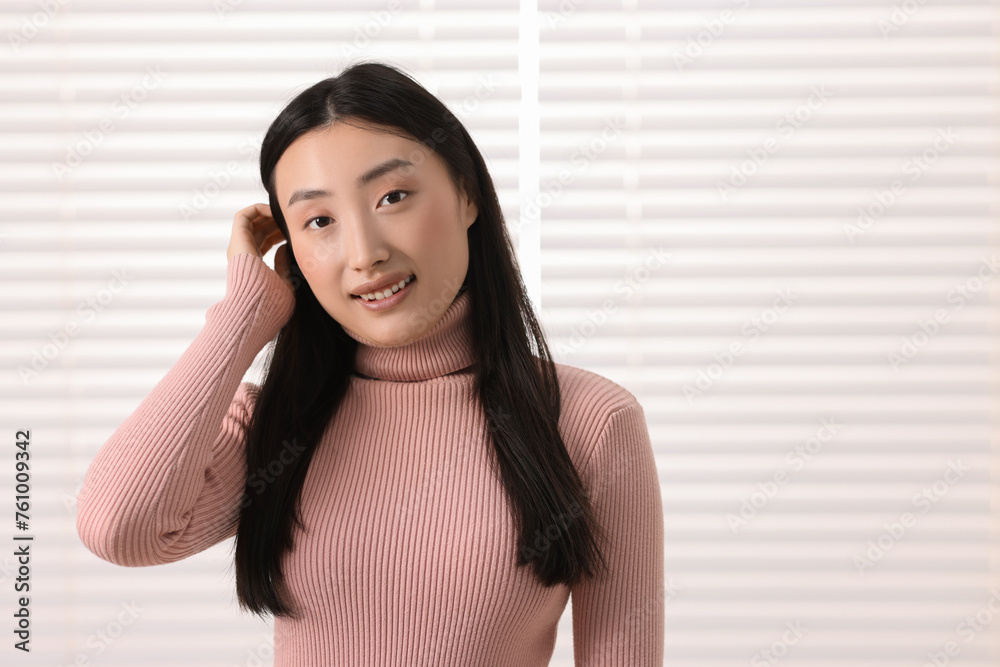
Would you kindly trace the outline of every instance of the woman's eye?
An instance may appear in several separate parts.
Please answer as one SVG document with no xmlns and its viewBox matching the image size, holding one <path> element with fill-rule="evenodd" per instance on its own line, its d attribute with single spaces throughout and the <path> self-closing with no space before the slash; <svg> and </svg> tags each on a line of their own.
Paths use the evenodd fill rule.
<svg viewBox="0 0 1000 667">
<path fill-rule="evenodd" d="M 384 201 L 388 198 L 394 195 L 401 195 L 400 199 L 398 199 L 394 202 L 389 203 L 398 203 L 398 201 L 408 195 L 408 191 L 397 190 L 399 191 L 393 191 L 384 196 L 380 202 Z"/>
<path fill-rule="evenodd" d="M 306 226 L 311 229 L 316 229 L 324 227 L 328 224 L 331 219 L 327 216 L 318 216 L 307 221 Z M 319 221 L 328 221 L 322 224 L 319 224 Z M 315 222 L 318 226 L 313 226 Z"/>
</svg>

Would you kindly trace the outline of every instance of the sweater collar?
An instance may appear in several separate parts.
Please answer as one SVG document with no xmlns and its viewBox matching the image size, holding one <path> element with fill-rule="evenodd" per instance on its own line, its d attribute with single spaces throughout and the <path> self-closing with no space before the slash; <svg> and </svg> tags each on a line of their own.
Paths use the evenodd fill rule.
<svg viewBox="0 0 1000 667">
<path fill-rule="evenodd" d="M 475 363 L 471 315 L 471 293 L 464 285 L 437 323 L 420 337 L 400 346 L 384 346 L 373 343 L 341 325 L 345 332 L 359 343 L 355 358 L 355 372 L 370 379 L 394 381 L 420 381 L 442 376 L 468 368 Z"/>
</svg>

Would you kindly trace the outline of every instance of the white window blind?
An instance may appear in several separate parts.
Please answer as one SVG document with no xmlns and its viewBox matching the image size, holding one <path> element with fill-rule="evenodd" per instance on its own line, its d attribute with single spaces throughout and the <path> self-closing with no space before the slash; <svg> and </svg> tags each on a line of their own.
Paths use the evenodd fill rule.
<svg viewBox="0 0 1000 667">
<path fill-rule="evenodd" d="M 78 543 L 73 502 L 89 462 L 103 443 L 185 350 L 224 291 L 226 247 L 234 211 L 266 197 L 258 183 L 257 150 L 267 125 L 294 94 L 357 59 L 381 59 L 406 68 L 458 113 L 486 157 L 530 281 L 540 274 L 539 307 L 558 361 L 595 370 L 633 391 L 644 407 L 660 471 L 666 530 L 666 664 L 721 665 L 993 665 L 1000 652 L 996 519 L 997 248 L 998 2 L 537 0 L 537 16 L 516 0 L 299 1 L 188 0 L 133 3 L 111 0 L 0 1 L 0 174 L 0 260 L 4 434 L 32 429 L 33 650 L 16 664 L 270 665 L 272 625 L 237 612 L 229 542 L 172 565 L 134 569 L 105 564 Z M 552 666 L 572 666 L 571 604 L 562 619 Z M 13 614 L 15 559 L 7 547 L 0 558 L 3 607 Z M 13 462 L 0 483 L 5 498 L 14 498 Z M 525 169 L 536 169 L 538 184 L 525 183 Z"/>
<path fill-rule="evenodd" d="M 541 252 L 543 313 L 565 363 L 593 368 L 635 391 L 644 406 L 660 470 L 666 534 L 666 663 L 685 666 L 996 665 L 1000 607 L 996 546 L 997 232 L 998 4 L 990 2 L 714 2 L 654 1 L 565 3 L 539 1 L 554 19 L 540 36 L 541 174 Z"/>
</svg>

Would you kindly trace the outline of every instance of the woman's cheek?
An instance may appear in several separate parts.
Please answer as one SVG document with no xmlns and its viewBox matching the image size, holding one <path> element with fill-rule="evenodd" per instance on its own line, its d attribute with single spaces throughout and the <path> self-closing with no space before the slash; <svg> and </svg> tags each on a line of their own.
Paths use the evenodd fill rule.
<svg viewBox="0 0 1000 667">
<path fill-rule="evenodd" d="M 419 249 L 419 253 L 423 256 L 449 255 L 451 242 L 448 238 L 454 233 L 442 216 L 430 216 L 422 221 L 420 225 L 414 226 L 413 233 L 409 239 L 409 247 Z"/>
<path fill-rule="evenodd" d="M 310 245 L 304 249 L 301 256 L 297 256 L 300 268 L 307 279 L 311 281 L 311 276 L 317 272 L 323 264 L 328 254 L 321 246 Z"/>
</svg>

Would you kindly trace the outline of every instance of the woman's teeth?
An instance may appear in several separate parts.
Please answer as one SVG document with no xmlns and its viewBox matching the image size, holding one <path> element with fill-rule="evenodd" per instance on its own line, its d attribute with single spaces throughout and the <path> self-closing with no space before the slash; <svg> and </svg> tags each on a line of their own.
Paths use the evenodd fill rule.
<svg viewBox="0 0 1000 667">
<path fill-rule="evenodd" d="M 367 301 L 377 300 L 381 300 L 395 293 L 413 280 L 415 276 L 411 275 L 403 280 L 382 291 L 360 295 L 360 298 Z"/>
</svg>

